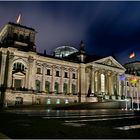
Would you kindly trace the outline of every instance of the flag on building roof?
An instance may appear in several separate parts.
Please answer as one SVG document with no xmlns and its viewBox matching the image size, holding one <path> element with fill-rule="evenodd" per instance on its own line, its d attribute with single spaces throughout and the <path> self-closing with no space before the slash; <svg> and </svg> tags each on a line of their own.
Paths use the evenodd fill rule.
<svg viewBox="0 0 140 140">
<path fill-rule="evenodd" d="M 19 24 L 21 20 L 21 13 L 20 13 L 17 18 L 16 23 Z"/>
<path fill-rule="evenodd" d="M 129 56 L 130 60 L 131 59 L 135 57 L 135 53 L 133 51 Z"/>
</svg>

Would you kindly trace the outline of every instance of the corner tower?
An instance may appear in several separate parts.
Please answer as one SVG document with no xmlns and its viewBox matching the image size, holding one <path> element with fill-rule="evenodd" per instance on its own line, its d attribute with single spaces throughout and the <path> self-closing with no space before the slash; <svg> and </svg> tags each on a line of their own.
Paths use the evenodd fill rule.
<svg viewBox="0 0 140 140">
<path fill-rule="evenodd" d="M 0 47 L 2 47 L 6 48 L 11 47 L 17 48 L 18 50 L 27 51 L 34 51 L 34 52 L 36 51 L 35 42 L 35 36 L 36 32 L 35 29 L 28 27 L 18 24 L 10 22 L 5 25 L 0 33 Z"/>
</svg>

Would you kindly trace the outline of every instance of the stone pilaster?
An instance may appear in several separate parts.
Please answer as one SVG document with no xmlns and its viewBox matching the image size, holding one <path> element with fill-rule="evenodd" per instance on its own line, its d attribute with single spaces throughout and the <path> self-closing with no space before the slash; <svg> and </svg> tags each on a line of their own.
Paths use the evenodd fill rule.
<svg viewBox="0 0 140 140">
<path fill-rule="evenodd" d="M 95 74 L 94 76 L 95 72 L 95 70 L 92 66 L 91 73 L 91 93 L 92 93 L 96 92 L 94 91 L 94 87 L 95 81 L 94 80 Z"/>
<path fill-rule="evenodd" d="M 81 96 L 85 96 L 86 92 L 85 85 L 85 64 L 82 64 L 81 62 L 79 69 L 79 102 L 81 102 Z"/>
<path fill-rule="evenodd" d="M 6 50 L 3 50 L 2 53 L 1 61 L 1 65 L 0 69 L 1 67 L 0 74 L 0 85 L 4 85 L 5 72 L 6 66 L 7 53 Z"/>
<path fill-rule="evenodd" d="M 63 84 L 64 74 L 64 67 L 61 67 L 61 73 L 60 86 L 60 93 L 61 93 L 65 92 L 63 91 L 63 87 L 64 83 Z"/>
<path fill-rule="evenodd" d="M 45 78 L 46 68 L 46 64 L 44 62 L 42 72 L 42 91 L 45 92 Z"/>
<path fill-rule="evenodd" d="M 112 78 L 112 74 L 109 70 L 108 74 L 109 78 L 108 76 L 109 80 L 108 78 L 109 82 L 109 95 L 111 96 L 113 91 L 113 87 Z"/>
<path fill-rule="evenodd" d="M 109 93 L 109 82 L 108 78 L 109 80 L 108 76 L 108 72 L 106 70 L 105 75 L 105 92 L 107 96 Z"/>
<path fill-rule="evenodd" d="M 98 72 L 98 78 L 97 83 L 98 81 L 98 88 L 97 92 L 100 93 L 101 91 L 101 74 L 99 70 Z"/>
<path fill-rule="evenodd" d="M 55 66 L 53 64 L 52 69 L 52 77 L 51 84 L 52 82 L 51 88 L 51 92 L 54 93 L 54 88 L 55 80 L 54 82 L 55 78 Z"/>
<path fill-rule="evenodd" d="M 9 65 L 8 78 L 8 85 L 7 85 L 9 88 L 12 87 L 12 75 L 13 65 L 12 61 L 13 62 L 14 55 L 15 54 L 11 53 L 9 55 Z"/>
<path fill-rule="evenodd" d="M 33 64 L 32 69 L 32 84 L 31 88 L 34 90 L 36 90 L 36 68 L 37 70 L 36 64 L 36 60 L 35 60 L 31 63 L 33 63 L 32 66 Z"/>
<path fill-rule="evenodd" d="M 121 75 L 117 74 L 117 95 L 121 96 L 121 83 L 120 76 Z"/>
<path fill-rule="evenodd" d="M 68 92 L 71 93 L 72 93 L 72 71 L 73 70 L 69 69 L 69 84 L 68 88 L 69 88 Z"/>
<path fill-rule="evenodd" d="M 33 70 L 35 71 L 35 69 L 34 70 L 33 68 L 33 62 L 34 60 L 32 56 L 29 56 L 28 61 L 29 61 L 27 73 L 26 80 L 27 84 L 28 82 L 27 87 L 28 89 L 32 89 L 32 84 L 33 78 L 32 80 L 33 77 L 33 73 L 32 75 Z"/>
</svg>

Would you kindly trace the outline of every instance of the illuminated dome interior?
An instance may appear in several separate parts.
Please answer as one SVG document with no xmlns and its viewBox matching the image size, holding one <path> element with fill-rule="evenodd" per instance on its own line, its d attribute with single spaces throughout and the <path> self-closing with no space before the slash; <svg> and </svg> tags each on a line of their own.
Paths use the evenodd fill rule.
<svg viewBox="0 0 140 140">
<path fill-rule="evenodd" d="M 55 57 L 65 57 L 76 52 L 77 52 L 79 51 L 75 48 L 70 46 L 60 46 L 62 47 L 57 47 L 54 51 L 54 52 Z"/>
</svg>

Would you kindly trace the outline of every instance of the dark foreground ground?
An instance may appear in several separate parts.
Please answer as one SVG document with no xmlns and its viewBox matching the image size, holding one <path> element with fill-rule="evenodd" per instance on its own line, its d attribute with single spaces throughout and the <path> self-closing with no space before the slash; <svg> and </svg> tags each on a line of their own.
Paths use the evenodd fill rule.
<svg viewBox="0 0 140 140">
<path fill-rule="evenodd" d="M 80 139 L 89 139 L 89 138 L 93 139 L 97 138 L 110 139 L 108 138 L 115 139 L 135 139 L 135 138 L 139 139 L 140 137 L 140 117 L 133 114 L 133 111 L 124 111 L 115 109 L 113 110 L 77 110 L 53 110 L 37 109 L 39 110 L 31 109 L 11 109 L 4 111 L 0 111 L 0 137 L 2 138 L 19 139 L 38 139 L 42 138 L 49 139 L 59 139 L 57 138 L 64 139 L 62 138 L 69 139 L 77 138 Z"/>
</svg>

